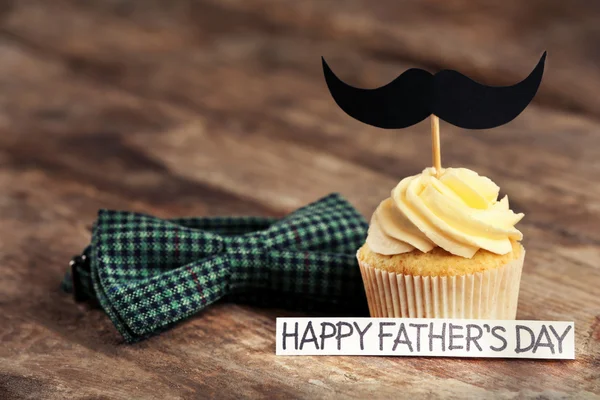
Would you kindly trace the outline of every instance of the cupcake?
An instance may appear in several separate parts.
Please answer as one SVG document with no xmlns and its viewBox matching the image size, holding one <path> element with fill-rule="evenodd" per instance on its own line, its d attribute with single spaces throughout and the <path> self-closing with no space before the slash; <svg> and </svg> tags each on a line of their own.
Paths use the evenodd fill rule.
<svg viewBox="0 0 600 400">
<path fill-rule="evenodd" d="M 525 250 L 521 243 L 522 233 L 514 227 L 524 216 L 510 210 L 507 196 L 498 201 L 499 187 L 492 181 L 466 168 L 448 168 L 442 169 L 426 168 L 421 174 L 405 178 L 391 191 L 391 196 L 380 203 L 372 216 L 366 242 L 357 252 L 371 317 L 384 317 L 495 319 L 516 319 L 519 288 Z"/>
<path fill-rule="evenodd" d="M 351 117 L 365 124 L 384 129 L 401 129 L 410 127 L 429 117 L 431 122 L 432 154 L 432 168 L 426 168 L 421 174 L 403 179 L 377 208 L 372 217 L 366 243 L 356 252 L 365 286 L 371 317 L 399 317 L 515 319 L 520 281 L 525 252 L 520 242 L 523 234 L 514 227 L 524 216 L 510 210 L 507 196 L 498 201 L 499 189 L 494 182 L 466 168 L 441 168 L 440 133 L 439 119 L 463 129 L 490 129 L 509 123 L 524 110 L 534 97 L 541 83 L 546 57 L 545 51 L 534 70 L 522 81 L 510 86 L 489 86 L 476 82 L 455 70 L 444 70 L 434 74 L 418 68 L 408 69 L 388 84 L 372 89 L 354 87 L 339 79 L 322 58 L 324 76 L 330 93 L 338 106 Z"/>
</svg>

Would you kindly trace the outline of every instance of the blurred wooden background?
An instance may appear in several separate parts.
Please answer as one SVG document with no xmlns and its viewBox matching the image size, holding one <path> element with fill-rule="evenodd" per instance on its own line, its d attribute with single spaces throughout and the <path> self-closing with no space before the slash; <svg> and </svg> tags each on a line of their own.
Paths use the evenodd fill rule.
<svg viewBox="0 0 600 400">
<path fill-rule="evenodd" d="M 600 5 L 596 1 L 355 0 L 25 0 L 0 3 L 0 398 L 64 399 L 128 398 L 363 398 L 384 397 L 441 398 L 487 397 L 588 398 L 600 393 Z M 162 216 L 247 214 L 281 215 L 333 191 L 341 192 L 367 217 L 401 178 L 419 172 L 431 162 L 428 121 L 402 131 L 383 131 L 355 122 L 336 107 L 325 87 L 319 60 L 323 54 L 339 77 L 356 86 L 374 87 L 388 82 L 408 67 L 456 69 L 486 84 L 509 84 L 522 80 L 532 69 L 544 50 L 548 50 L 546 73 L 536 101 L 514 122 L 491 131 L 464 131 L 442 123 L 442 164 L 469 167 L 493 179 L 509 196 L 513 209 L 527 214 L 520 225 L 528 252 L 521 290 L 518 319 L 575 321 L 577 360 L 564 362 L 364 357 L 274 357 L 274 318 L 286 312 L 221 304 L 159 336 L 132 346 L 123 343 L 103 312 L 76 304 L 57 288 L 71 256 L 86 245 L 97 208 L 129 209 Z"/>
</svg>

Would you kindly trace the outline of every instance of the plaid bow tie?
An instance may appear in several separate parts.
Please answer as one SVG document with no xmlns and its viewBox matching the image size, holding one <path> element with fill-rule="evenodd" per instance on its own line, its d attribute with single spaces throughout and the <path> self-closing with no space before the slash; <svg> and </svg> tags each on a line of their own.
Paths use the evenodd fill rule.
<svg viewBox="0 0 600 400">
<path fill-rule="evenodd" d="M 364 312 L 366 304 L 363 286 L 355 254 L 364 241 L 368 226 L 363 217 L 339 194 L 331 194 L 280 219 L 260 217 L 208 217 L 165 220 L 133 212 L 101 210 L 94 226 L 91 243 L 80 256 L 74 258 L 63 284 L 64 291 L 74 292 L 77 300 L 89 298 L 97 300 L 127 342 L 134 342 L 163 330 L 220 299 L 261 305 L 282 306 L 305 310 Z"/>
</svg>

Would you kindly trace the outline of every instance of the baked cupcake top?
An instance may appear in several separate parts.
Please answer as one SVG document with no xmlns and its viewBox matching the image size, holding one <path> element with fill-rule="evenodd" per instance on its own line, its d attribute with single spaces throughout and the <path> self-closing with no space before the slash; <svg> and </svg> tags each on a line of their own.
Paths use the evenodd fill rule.
<svg viewBox="0 0 600 400">
<path fill-rule="evenodd" d="M 368 235 L 366 242 L 373 252 L 384 255 L 392 255 L 410 252 L 416 249 L 426 254 L 438 246 L 451 254 L 471 259 L 480 248 L 495 254 L 502 255 L 510 253 L 513 249 L 512 241 L 522 240 L 522 233 L 514 227 L 523 217 L 522 213 L 517 214 L 510 210 L 507 196 L 498 201 L 499 188 L 493 181 L 465 168 L 441 168 L 438 178 L 435 168 L 426 168 L 422 173 L 404 179 L 391 191 L 391 196 L 380 203 L 372 217 Z"/>
</svg>

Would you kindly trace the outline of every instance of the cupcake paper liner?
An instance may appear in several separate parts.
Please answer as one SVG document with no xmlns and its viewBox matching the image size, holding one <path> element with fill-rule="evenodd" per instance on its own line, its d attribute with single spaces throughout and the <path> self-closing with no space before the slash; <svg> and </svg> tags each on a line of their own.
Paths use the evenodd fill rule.
<svg viewBox="0 0 600 400">
<path fill-rule="evenodd" d="M 523 248 L 520 258 L 494 269 L 472 274 L 457 276 L 417 276 L 393 273 L 374 268 L 359 260 L 360 267 L 371 317 L 437 318 L 484 319 L 516 319 L 519 289 L 525 253 Z"/>
</svg>

